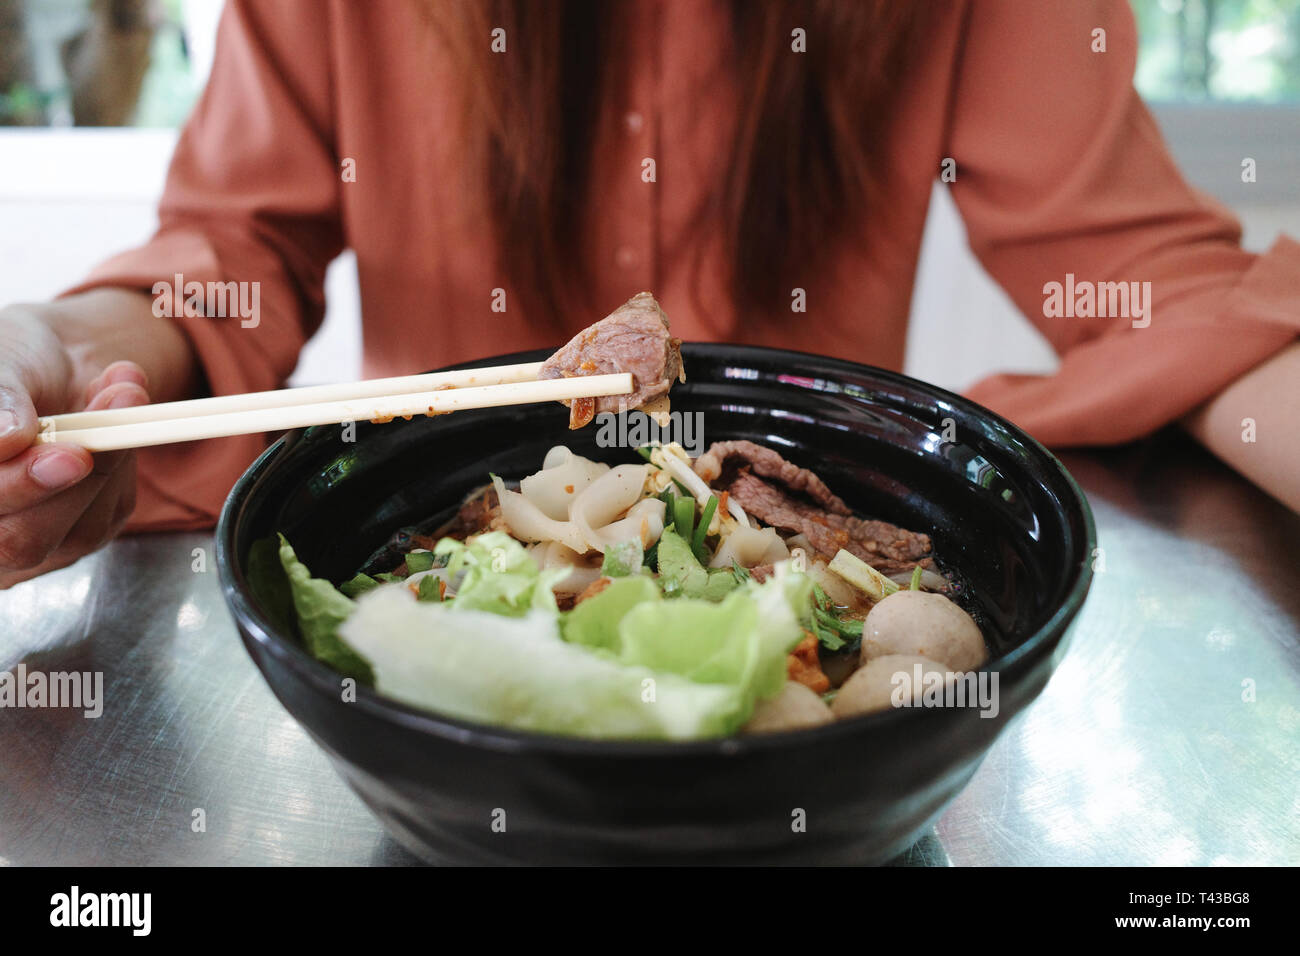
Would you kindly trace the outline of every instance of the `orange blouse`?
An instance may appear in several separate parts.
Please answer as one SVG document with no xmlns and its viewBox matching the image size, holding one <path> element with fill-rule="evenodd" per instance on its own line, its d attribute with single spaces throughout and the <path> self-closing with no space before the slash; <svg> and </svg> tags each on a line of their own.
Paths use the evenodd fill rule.
<svg viewBox="0 0 1300 956">
<path fill-rule="evenodd" d="M 1041 4 L 1012 0 L 955 1 L 930 33 L 922 61 L 897 82 L 901 108 L 888 145 L 892 223 L 863 226 L 873 252 L 827 247 L 827 274 L 806 288 L 806 310 L 785 323 L 744 324 L 726 296 L 719 235 L 686 229 L 694 208 L 722 175 L 739 90 L 722 54 L 727 6 L 718 0 L 638 2 L 624 109 L 608 112 L 598 134 L 592 189 L 601 200 L 588 228 L 598 301 L 613 308 L 640 290 L 653 290 L 685 340 L 733 340 L 823 352 L 893 369 L 901 368 L 910 298 L 931 187 L 946 157 L 955 160 L 954 196 L 978 259 L 1062 356 L 1052 376 L 997 375 L 968 392 L 1051 445 L 1113 443 L 1142 436 L 1182 415 L 1288 344 L 1300 329 L 1300 244 L 1284 238 L 1262 257 L 1241 250 L 1239 225 L 1224 208 L 1186 186 L 1132 84 L 1137 44 L 1134 19 L 1125 0 Z M 260 323 L 245 329 L 238 317 L 178 319 L 195 345 L 214 395 L 280 387 L 322 317 L 325 266 L 347 245 L 356 252 L 361 287 L 366 376 L 397 375 L 517 349 L 556 346 L 560 337 L 514 305 L 473 202 L 455 132 L 460 79 L 413 1 L 230 0 L 223 15 L 212 79 L 178 143 L 160 209 L 160 228 L 150 243 L 107 261 L 72 292 L 105 285 L 150 290 L 157 281 L 260 281 Z M 247 436 L 143 450 L 133 531 L 210 526 L 233 480 L 265 446 L 264 436 Z M 1150 281 L 1152 322 L 1044 315 L 1045 286 L 1068 275 L 1082 281 Z M 1092 30 L 1105 28 L 1107 52 L 1092 53 Z M 644 157 L 656 158 L 657 182 L 641 180 Z M 496 288 L 507 289 L 506 312 L 492 310 Z M 600 315 L 573 316 L 571 333 Z"/>
</svg>

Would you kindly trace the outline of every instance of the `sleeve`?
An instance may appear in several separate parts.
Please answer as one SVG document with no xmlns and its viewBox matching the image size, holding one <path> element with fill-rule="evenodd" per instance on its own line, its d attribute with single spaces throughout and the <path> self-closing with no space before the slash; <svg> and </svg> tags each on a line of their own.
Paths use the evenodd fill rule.
<svg viewBox="0 0 1300 956">
<path fill-rule="evenodd" d="M 1056 4 L 985 0 L 972 4 L 956 76 L 947 155 L 956 159 L 957 177 L 951 188 L 976 257 L 1061 355 L 1060 369 L 1053 375 L 1001 374 L 982 380 L 969 390 L 970 397 L 1003 414 L 1049 445 L 1114 444 L 1144 436 L 1190 411 L 1292 341 L 1300 329 L 1300 244 L 1284 236 L 1263 256 L 1240 249 L 1240 227 L 1228 210 L 1185 184 L 1151 116 L 1132 87 L 1138 37 L 1132 13 L 1125 0 L 1093 0 Z M 1114 282 L 1150 296 L 1141 317 L 1123 306 L 1122 292 Z M 1090 311 L 1088 286 L 1103 292 L 1110 318 L 1088 317 Z M 1098 30 L 1104 30 L 1105 52 L 1094 52 Z"/>
<path fill-rule="evenodd" d="M 331 104 L 327 5 L 311 0 L 230 0 L 222 13 L 213 68 L 206 90 L 178 140 L 160 205 L 158 230 L 149 243 L 104 262 L 66 295 L 108 285 L 153 293 L 156 282 L 183 289 L 192 282 L 240 291 L 242 309 L 235 310 L 228 292 L 205 299 L 206 314 L 186 316 L 180 301 L 170 310 L 195 349 L 212 395 L 280 388 L 295 366 L 301 348 L 324 318 L 324 271 L 343 246 Z M 253 435 L 149 448 L 138 452 L 137 505 L 126 531 L 198 529 L 213 525 L 230 486 L 266 445 L 266 436 Z"/>
</svg>

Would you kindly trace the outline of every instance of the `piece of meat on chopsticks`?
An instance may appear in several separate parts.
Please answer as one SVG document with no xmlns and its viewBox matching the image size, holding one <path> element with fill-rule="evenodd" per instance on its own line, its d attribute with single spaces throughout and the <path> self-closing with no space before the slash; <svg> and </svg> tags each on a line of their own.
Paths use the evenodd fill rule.
<svg viewBox="0 0 1300 956">
<path fill-rule="evenodd" d="M 642 291 L 605 318 L 579 333 L 544 363 L 537 378 L 548 379 L 627 372 L 633 375 L 634 390 L 630 394 L 578 399 L 564 402 L 570 407 L 570 428 L 580 428 L 587 424 L 599 413 L 640 409 L 666 411 L 666 397 L 674 381 L 686 381 L 680 353 L 680 340 L 671 335 L 668 318 L 651 293 Z"/>
</svg>

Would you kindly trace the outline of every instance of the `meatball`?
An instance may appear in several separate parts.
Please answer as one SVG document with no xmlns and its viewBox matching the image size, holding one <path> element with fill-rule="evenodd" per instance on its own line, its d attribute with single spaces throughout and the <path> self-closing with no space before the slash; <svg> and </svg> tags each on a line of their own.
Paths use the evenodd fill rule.
<svg viewBox="0 0 1300 956">
<path fill-rule="evenodd" d="M 943 676 L 951 673 L 945 666 L 923 657 L 912 655 L 892 654 L 875 658 L 855 672 L 839 690 L 831 706 L 833 717 L 840 718 L 886 710 L 896 705 L 894 698 L 895 691 L 904 695 L 910 688 L 910 703 L 918 703 L 924 688 L 924 676 L 930 672 Z M 895 674 L 906 674 L 906 682 L 895 681 Z M 915 668 L 920 665 L 922 678 L 917 682 Z"/>
<path fill-rule="evenodd" d="M 956 604 L 942 595 L 923 591 L 901 590 L 886 597 L 875 605 L 865 619 L 861 647 L 861 657 L 864 664 L 875 658 L 887 655 L 917 655 L 945 665 L 954 672 L 976 670 L 988 657 L 982 634 L 972 618 Z"/>
<path fill-rule="evenodd" d="M 831 712 L 819 695 L 803 684 L 787 680 L 782 690 L 775 697 L 759 703 L 750 719 L 742 729 L 742 733 L 765 733 L 785 731 L 818 726 L 832 722 Z"/>
</svg>

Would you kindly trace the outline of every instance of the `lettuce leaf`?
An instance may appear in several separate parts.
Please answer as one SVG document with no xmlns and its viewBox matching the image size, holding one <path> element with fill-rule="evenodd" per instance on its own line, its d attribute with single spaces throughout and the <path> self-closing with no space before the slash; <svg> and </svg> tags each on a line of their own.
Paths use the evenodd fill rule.
<svg viewBox="0 0 1300 956">
<path fill-rule="evenodd" d="M 601 574 L 606 577 L 617 578 L 640 573 L 643 563 L 644 551 L 639 540 L 629 539 L 628 541 L 620 542 L 607 547 L 601 569 Z"/>
<path fill-rule="evenodd" d="M 413 600 L 408 586 L 348 582 L 359 596 L 354 601 L 323 579 L 313 578 L 281 535 L 278 555 L 303 640 L 313 655 L 341 673 L 372 684 L 382 693 L 407 703 L 461 718 L 529 730 L 591 737 L 681 740 L 734 734 L 749 718 L 757 701 L 777 694 L 785 679 L 785 656 L 801 637 L 799 614 L 807 614 L 811 583 L 804 575 L 778 574 L 763 584 L 739 583 L 730 570 L 723 571 L 733 589 L 720 602 L 682 595 L 669 600 L 649 575 L 635 574 L 613 580 L 603 591 L 562 615 L 556 607 L 550 585 L 565 572 L 542 572 L 522 545 L 503 533 L 488 533 L 467 543 L 441 540 L 434 551 L 448 557 L 447 575 L 460 581 L 455 598 L 444 602 Z M 691 554 L 686 573 L 703 572 L 706 591 L 710 577 Z M 670 556 L 678 545 L 690 549 L 680 537 L 669 545 Z"/>
<path fill-rule="evenodd" d="M 287 539 L 280 534 L 279 558 L 288 581 L 299 632 L 309 652 L 316 658 L 341 674 L 367 684 L 373 684 L 374 675 L 369 663 L 338 635 L 339 625 L 353 613 L 357 604 L 337 589 L 327 580 L 312 577 L 309 570 L 298 559 Z"/>
<path fill-rule="evenodd" d="M 414 601 L 397 589 L 378 589 L 360 598 L 356 612 L 343 623 L 342 634 L 372 662 L 379 691 L 407 703 L 463 719 L 527 730 L 599 738 L 686 739 L 727 734 L 736 728 L 736 692 L 730 686 L 701 684 L 679 676 L 623 664 L 591 649 L 562 640 L 556 614 L 534 609 L 514 618 L 442 604 Z"/>
<path fill-rule="evenodd" d="M 702 684 L 729 688 L 712 717 L 725 733 L 734 732 L 749 718 L 757 701 L 777 694 L 786 680 L 786 656 L 803 635 L 798 618 L 807 601 L 810 583 L 801 575 L 789 575 L 736 589 L 719 604 L 702 598 L 661 599 L 655 584 L 642 577 L 619 579 L 563 616 L 562 632 L 566 642 L 584 645 L 628 667 L 647 670 L 659 676 L 670 675 Z"/>
<path fill-rule="evenodd" d="M 690 543 L 673 529 L 665 529 L 658 543 L 657 557 L 660 582 L 666 595 L 719 601 L 739 583 L 730 569 L 708 570 L 700 563 L 693 551 Z"/>
<path fill-rule="evenodd" d="M 465 543 L 449 538 L 441 539 L 434 548 L 434 554 L 448 557 L 447 574 L 449 580 L 457 582 L 452 606 L 458 611 L 480 610 L 507 617 L 520 617 L 532 610 L 548 611 L 552 614 L 558 613 L 552 588 L 566 573 L 566 568 L 542 572 L 524 547 L 506 533 L 497 531 L 479 535 Z"/>
<path fill-rule="evenodd" d="M 786 680 L 786 656 L 802 637 L 798 610 L 807 593 L 796 581 L 792 589 L 782 577 L 760 584 L 751 584 L 733 591 L 720 603 L 702 599 L 669 600 L 657 605 L 644 603 L 630 609 L 619 623 L 621 661 L 687 677 L 695 682 L 730 685 L 736 689 L 736 728 L 747 719 L 757 701 L 777 694 Z"/>
<path fill-rule="evenodd" d="M 358 572 L 353 578 L 340 584 L 337 589 L 347 597 L 354 599 L 362 594 L 379 586 L 381 582 L 367 574 Z"/>
<path fill-rule="evenodd" d="M 562 632 L 564 639 L 570 643 L 617 653 L 621 645 L 619 626 L 624 616 L 636 605 L 661 603 L 661 595 L 658 587 L 650 577 L 640 575 L 613 580 L 604 590 L 580 603 L 563 617 Z"/>
<path fill-rule="evenodd" d="M 299 634 L 291 588 L 280 558 L 281 539 L 275 535 L 269 535 L 254 542 L 250 547 L 246 575 L 250 592 L 275 627 L 285 633 L 295 635 Z"/>
</svg>

